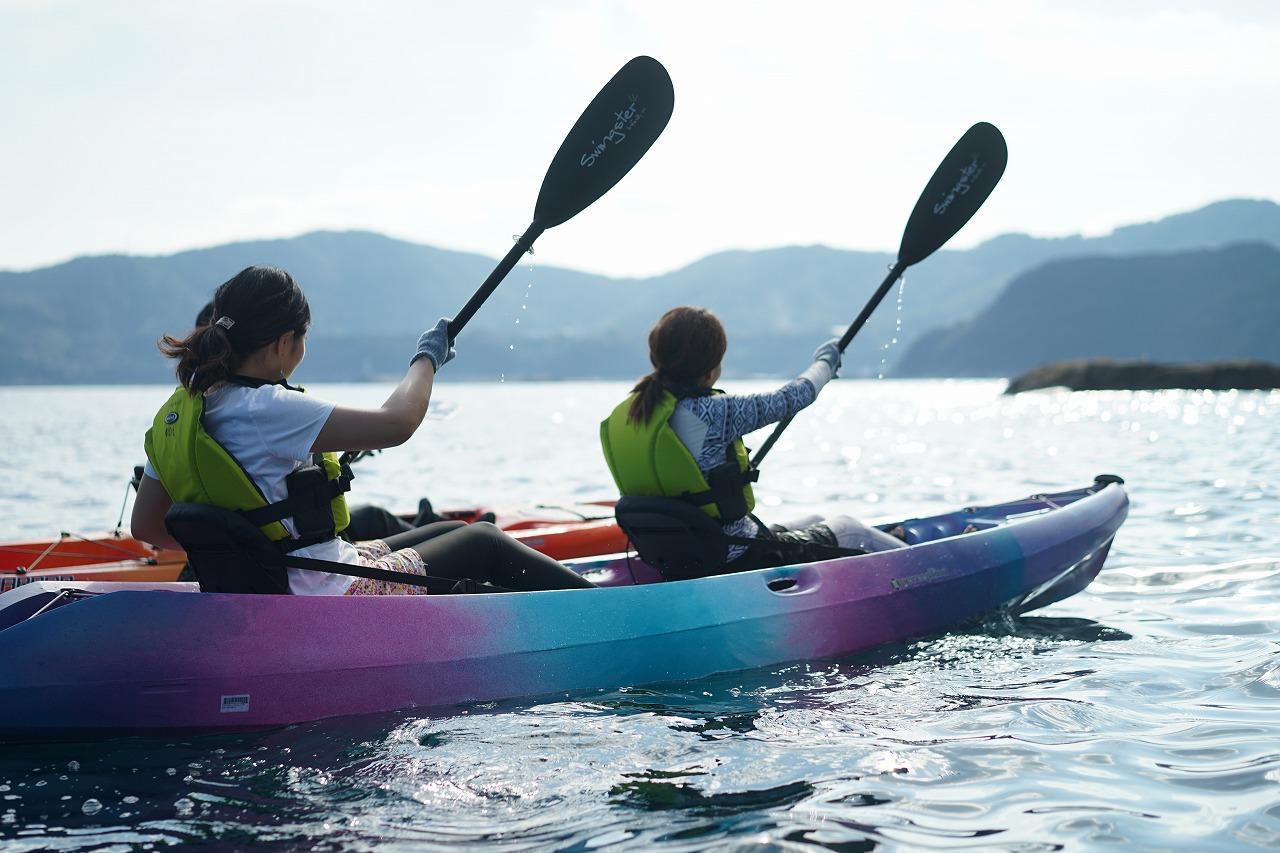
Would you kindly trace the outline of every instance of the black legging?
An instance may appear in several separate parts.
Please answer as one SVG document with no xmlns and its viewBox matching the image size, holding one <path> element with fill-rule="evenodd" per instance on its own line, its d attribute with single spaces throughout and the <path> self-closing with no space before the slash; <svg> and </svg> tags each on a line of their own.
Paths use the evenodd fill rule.
<svg viewBox="0 0 1280 853">
<path fill-rule="evenodd" d="M 422 556 L 427 567 L 427 574 L 459 580 L 467 578 L 515 590 L 535 590 L 592 588 L 593 584 L 555 560 L 513 539 L 489 522 L 464 523 L 460 521 L 438 522 L 384 539 L 392 551 L 412 547 Z"/>
<path fill-rule="evenodd" d="M 348 526 L 344 531 L 344 537 L 351 541 L 362 541 L 376 539 L 386 540 L 391 536 L 414 531 L 414 526 L 383 507 L 375 505 L 358 505 L 350 508 L 349 513 L 350 518 Z"/>
</svg>

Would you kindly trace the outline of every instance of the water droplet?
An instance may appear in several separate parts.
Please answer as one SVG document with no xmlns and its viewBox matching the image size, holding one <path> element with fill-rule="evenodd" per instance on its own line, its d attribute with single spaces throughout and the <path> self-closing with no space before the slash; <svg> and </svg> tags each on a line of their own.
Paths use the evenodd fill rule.
<svg viewBox="0 0 1280 853">
<path fill-rule="evenodd" d="M 79 770 L 81 765 L 77 760 L 73 760 L 68 762 L 67 767 L 69 770 L 74 772 Z"/>
<path fill-rule="evenodd" d="M 89 798 L 82 804 L 82 812 L 87 815 L 92 815 L 98 813 L 103 807 L 101 802 L 94 798 Z"/>
<path fill-rule="evenodd" d="M 195 805 L 193 801 L 185 797 L 176 800 L 174 806 L 177 812 L 181 816 L 185 816 L 191 814 Z"/>
</svg>

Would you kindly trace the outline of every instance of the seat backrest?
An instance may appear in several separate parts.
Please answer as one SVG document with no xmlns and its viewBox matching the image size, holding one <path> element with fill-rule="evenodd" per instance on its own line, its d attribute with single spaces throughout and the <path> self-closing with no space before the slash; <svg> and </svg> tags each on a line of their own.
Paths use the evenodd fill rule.
<svg viewBox="0 0 1280 853">
<path fill-rule="evenodd" d="M 718 522 L 691 504 L 674 498 L 626 496 L 621 498 L 615 506 L 615 518 L 642 559 L 669 580 L 687 579 L 722 573 L 726 568 L 728 541 Z"/>
<path fill-rule="evenodd" d="M 279 563 L 280 552 L 261 530 L 237 512 L 213 506 L 180 502 L 172 505 L 165 518 L 165 525 L 170 535 L 182 545 L 202 591 L 257 594 L 289 594 L 287 570 Z"/>
</svg>

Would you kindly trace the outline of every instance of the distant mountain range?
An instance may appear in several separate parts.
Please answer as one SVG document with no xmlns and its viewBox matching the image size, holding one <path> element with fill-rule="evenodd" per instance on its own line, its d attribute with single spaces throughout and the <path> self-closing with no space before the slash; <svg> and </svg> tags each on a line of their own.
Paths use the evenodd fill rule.
<svg viewBox="0 0 1280 853">
<path fill-rule="evenodd" d="M 164 382 L 172 371 L 154 347 L 161 332 L 183 333 L 217 284 L 249 264 L 273 264 L 290 269 L 309 295 L 315 323 L 302 380 L 376 380 L 400 375 L 419 331 L 461 306 L 496 263 L 492 258 L 413 244 L 366 232 L 316 232 L 291 239 L 237 243 L 161 257 L 99 256 L 27 272 L 0 272 L 0 383 Z M 894 258 L 888 253 L 854 252 L 812 246 L 720 253 L 664 275 L 643 279 L 615 279 L 536 264 L 515 269 L 459 340 L 460 357 L 447 368 L 456 378 L 632 378 L 646 371 L 645 333 L 665 308 L 684 303 L 704 305 L 720 314 L 731 335 L 726 375 L 784 375 L 803 368 L 813 347 L 851 322 Z M 1002 305 L 1011 280 L 1019 294 L 1018 319 L 1034 344 L 1038 326 L 1062 327 L 1061 317 L 1051 313 L 1056 288 L 1081 293 L 1074 260 L 1086 255 L 1090 280 L 1142 279 L 1179 266 L 1158 258 L 1254 240 L 1253 252 L 1280 246 L 1280 206 L 1268 201 L 1231 200 L 1151 223 L 1127 226 L 1103 237 L 1034 238 L 1024 235 L 1002 235 L 968 251 L 942 251 L 909 271 L 901 306 L 889 297 L 847 353 L 845 375 L 875 374 L 918 375 L 951 370 L 942 354 L 963 346 L 962 331 Z M 1106 290 L 1083 316 L 1142 314 L 1154 323 L 1178 310 L 1178 302 L 1155 291 L 1147 304 L 1119 302 Z M 957 375 L 1005 375 L 1023 368 L 1012 337 L 1006 357 L 988 352 L 975 362 L 955 362 Z M 1198 352 L 1182 334 L 1180 354 Z M 1241 352 L 1238 357 L 1269 357 L 1259 352 Z"/>
<path fill-rule="evenodd" d="M 1136 359 L 1157 362 L 1195 362 L 1258 359 L 1280 363 L 1280 249 L 1265 243 L 1245 243 L 1218 249 L 1111 257 L 1095 256 L 1053 261 L 1016 278 L 985 311 L 973 318 L 918 339 L 897 366 L 898 376 L 1010 376 L 1049 362 L 1089 358 Z"/>
</svg>

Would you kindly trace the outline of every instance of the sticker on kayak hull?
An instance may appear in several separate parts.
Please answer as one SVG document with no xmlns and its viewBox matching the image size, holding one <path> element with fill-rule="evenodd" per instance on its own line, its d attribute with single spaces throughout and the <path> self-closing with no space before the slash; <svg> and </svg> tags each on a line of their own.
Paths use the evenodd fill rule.
<svg viewBox="0 0 1280 853">
<path fill-rule="evenodd" d="M 896 590 L 905 589 L 936 581 L 949 575 L 949 571 L 944 568 L 934 568 L 915 575 L 890 579 L 891 586 Z"/>
<path fill-rule="evenodd" d="M 231 713 L 248 712 L 250 709 L 250 694 L 237 694 L 235 695 L 225 695 L 221 696 L 220 713 Z"/>
<path fill-rule="evenodd" d="M 0 578 L 0 592 L 10 591 L 26 584 L 38 581 L 74 581 L 78 579 L 73 575 L 5 575 Z"/>
</svg>

